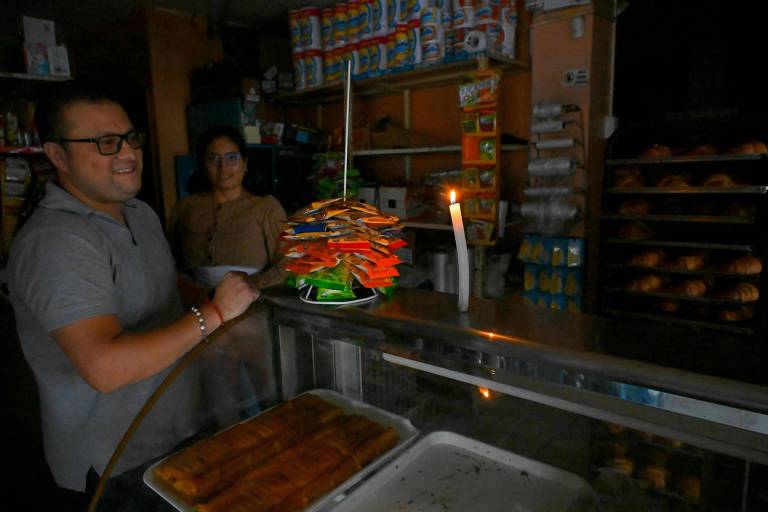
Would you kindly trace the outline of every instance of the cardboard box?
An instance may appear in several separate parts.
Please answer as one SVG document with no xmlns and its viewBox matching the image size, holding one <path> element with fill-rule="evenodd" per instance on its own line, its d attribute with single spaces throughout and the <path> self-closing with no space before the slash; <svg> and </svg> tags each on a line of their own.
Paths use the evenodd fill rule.
<svg viewBox="0 0 768 512">
<path fill-rule="evenodd" d="M 47 46 L 56 46 L 55 31 L 55 22 L 48 20 L 24 16 L 22 18 L 25 41 L 28 44 L 41 44 Z"/>
<path fill-rule="evenodd" d="M 34 74 L 46 75 L 50 74 L 50 68 L 47 50 L 45 45 L 38 43 L 33 44 L 25 43 L 24 46 L 24 59 L 27 73 Z"/>
<path fill-rule="evenodd" d="M 48 58 L 49 62 L 50 74 L 56 76 L 63 76 L 68 77 L 71 75 L 67 49 L 65 46 L 48 46 L 47 49 Z"/>
<path fill-rule="evenodd" d="M 378 207 L 378 201 L 377 203 L 378 196 L 376 187 L 359 187 L 356 199 L 360 202 L 372 205 Z"/>
<path fill-rule="evenodd" d="M 407 187 L 379 187 L 379 191 L 378 208 L 384 213 L 397 216 L 403 219 L 407 218 Z"/>
<path fill-rule="evenodd" d="M 388 149 L 410 147 L 421 147 L 435 145 L 435 141 L 427 136 L 402 127 L 395 124 L 387 118 L 380 120 L 371 128 L 370 133 L 371 147 L 374 149 Z"/>
</svg>

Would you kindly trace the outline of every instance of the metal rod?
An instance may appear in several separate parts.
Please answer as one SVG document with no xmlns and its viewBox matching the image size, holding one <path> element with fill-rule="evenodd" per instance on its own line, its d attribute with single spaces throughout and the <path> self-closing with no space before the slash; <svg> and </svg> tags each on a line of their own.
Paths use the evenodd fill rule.
<svg viewBox="0 0 768 512">
<path fill-rule="evenodd" d="M 346 72 L 344 92 L 345 125 L 344 130 L 344 158 L 343 181 L 343 194 L 342 198 L 346 200 L 347 190 L 347 179 L 350 160 L 350 147 L 351 116 L 352 106 L 351 100 L 352 94 L 352 60 L 346 61 Z"/>
</svg>

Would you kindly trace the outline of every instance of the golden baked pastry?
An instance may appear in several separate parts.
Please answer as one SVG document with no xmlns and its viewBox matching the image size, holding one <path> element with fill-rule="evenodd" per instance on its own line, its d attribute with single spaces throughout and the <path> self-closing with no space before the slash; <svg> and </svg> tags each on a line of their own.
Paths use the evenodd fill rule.
<svg viewBox="0 0 768 512">
<path fill-rule="evenodd" d="M 657 489 L 665 489 L 667 486 L 667 482 L 670 475 L 669 470 L 663 467 L 650 465 L 643 468 L 639 471 L 638 477 L 649 485 Z"/>
<path fill-rule="evenodd" d="M 672 313 L 676 312 L 679 308 L 679 301 L 672 299 L 663 299 L 658 302 L 658 306 L 661 311 L 668 313 Z"/>
<path fill-rule="evenodd" d="M 706 284 L 701 279 L 690 279 L 676 283 L 668 287 L 664 291 L 667 293 L 678 294 L 684 296 L 695 297 L 699 297 L 705 294 L 707 290 Z"/>
<path fill-rule="evenodd" d="M 747 306 L 743 306 L 736 309 L 725 309 L 717 311 L 717 317 L 721 320 L 728 322 L 740 322 L 752 319 L 754 316 L 754 308 Z"/>
<path fill-rule="evenodd" d="M 649 249 L 651 250 L 644 251 L 632 257 L 626 261 L 627 265 L 635 266 L 645 268 L 654 268 L 660 266 L 666 258 L 666 253 L 661 249 Z"/>
<path fill-rule="evenodd" d="M 686 188 L 691 186 L 690 180 L 688 176 L 684 175 L 675 174 L 673 175 L 667 175 L 662 177 L 657 183 L 657 187 L 668 188 Z"/>
<path fill-rule="evenodd" d="M 762 270 L 762 263 L 760 258 L 750 255 L 744 255 L 734 259 L 719 268 L 720 272 L 742 275 L 752 275 L 759 274 Z"/>
<path fill-rule="evenodd" d="M 610 468 L 615 470 L 620 473 L 627 476 L 631 476 L 634 471 L 634 462 L 631 458 L 625 457 L 617 457 L 607 461 L 606 466 Z"/>
<path fill-rule="evenodd" d="M 706 264 L 706 255 L 700 252 L 680 256 L 670 261 L 666 265 L 666 267 L 672 270 L 694 271 L 699 270 Z"/>
<path fill-rule="evenodd" d="M 764 142 L 758 141 L 750 141 L 739 145 L 733 148 L 728 151 L 729 154 L 751 154 L 768 153 L 768 148 Z"/>
<path fill-rule="evenodd" d="M 753 302 L 759 300 L 759 288 L 751 283 L 741 282 L 717 293 L 717 296 L 721 298 L 741 302 Z"/>
<path fill-rule="evenodd" d="M 691 501 L 698 502 L 701 495 L 701 479 L 697 477 L 689 475 L 685 475 L 676 480 L 674 487 L 677 491 Z"/>
<path fill-rule="evenodd" d="M 737 185 L 737 184 L 729 174 L 725 173 L 712 173 L 705 178 L 701 183 L 701 186 L 706 187 L 733 187 Z"/>
<path fill-rule="evenodd" d="M 715 145 L 711 144 L 703 144 L 696 147 L 686 153 L 686 156 L 712 156 L 718 154 L 718 149 Z"/>
<path fill-rule="evenodd" d="M 654 235 L 654 231 L 644 223 L 636 222 L 622 224 L 618 229 L 618 237 L 622 239 L 631 240 L 646 240 L 652 238 Z"/>
<path fill-rule="evenodd" d="M 626 289 L 630 291 L 647 292 L 652 292 L 661 289 L 664 284 L 664 279 L 657 275 L 645 275 L 636 279 L 635 279 L 627 284 Z"/>
<path fill-rule="evenodd" d="M 620 214 L 637 215 L 643 215 L 648 214 L 650 210 L 650 206 L 647 200 L 641 199 L 630 199 L 632 200 L 625 201 L 620 205 L 619 212 Z"/>
<path fill-rule="evenodd" d="M 672 150 L 667 146 L 657 144 L 641 152 L 638 156 L 640 158 L 665 158 L 673 156 Z"/>
<path fill-rule="evenodd" d="M 201 512 L 289 510 L 298 510 L 333 488 L 396 444 L 398 440 L 397 432 L 360 415 L 345 415 L 342 409 L 312 394 L 305 394 L 189 447 L 155 467 L 155 474 Z"/>
<path fill-rule="evenodd" d="M 625 166 L 618 169 L 614 172 L 614 178 L 615 186 L 621 188 L 627 188 L 642 187 L 644 183 L 641 167 L 633 166 Z"/>
</svg>

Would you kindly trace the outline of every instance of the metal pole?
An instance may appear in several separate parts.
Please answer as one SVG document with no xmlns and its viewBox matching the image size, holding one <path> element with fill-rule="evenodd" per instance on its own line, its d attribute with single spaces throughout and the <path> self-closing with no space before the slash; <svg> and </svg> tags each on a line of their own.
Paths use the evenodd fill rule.
<svg viewBox="0 0 768 512">
<path fill-rule="evenodd" d="M 350 160 L 350 152 L 349 150 L 350 142 L 352 103 L 351 104 L 352 88 L 352 60 L 346 61 L 346 75 L 344 91 L 345 127 L 344 125 L 344 158 L 343 181 L 343 194 L 342 198 L 346 201 L 347 187 L 347 179 Z"/>
</svg>

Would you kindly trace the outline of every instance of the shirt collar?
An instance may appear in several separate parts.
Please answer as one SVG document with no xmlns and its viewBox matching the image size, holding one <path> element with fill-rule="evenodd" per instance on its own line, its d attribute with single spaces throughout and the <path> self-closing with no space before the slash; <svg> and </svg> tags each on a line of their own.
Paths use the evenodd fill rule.
<svg viewBox="0 0 768 512">
<path fill-rule="evenodd" d="M 89 215 L 94 214 L 111 218 L 110 216 L 83 203 L 61 187 L 54 180 L 49 180 L 46 184 L 46 194 L 40 202 L 39 206 L 54 210 L 71 212 L 83 215 Z M 132 198 L 123 202 L 122 205 L 130 208 L 136 208 L 138 204 L 138 200 Z"/>
</svg>

